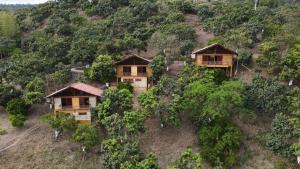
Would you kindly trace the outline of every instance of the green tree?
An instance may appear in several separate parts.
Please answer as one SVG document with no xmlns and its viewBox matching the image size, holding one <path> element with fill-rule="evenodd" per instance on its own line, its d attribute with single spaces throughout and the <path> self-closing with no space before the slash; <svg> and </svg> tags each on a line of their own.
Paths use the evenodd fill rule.
<svg viewBox="0 0 300 169">
<path fill-rule="evenodd" d="M 88 68 L 85 73 L 88 78 L 90 79 L 99 81 L 103 83 L 111 82 L 114 80 L 115 74 L 114 63 L 111 55 L 99 55 L 95 60 L 91 66 L 91 67 Z"/>
<path fill-rule="evenodd" d="M 15 114 L 13 115 L 9 115 L 9 121 L 11 122 L 12 126 L 17 127 L 23 127 L 24 125 L 24 121 L 25 123 L 26 119 L 25 115 L 21 114 Z"/>
<path fill-rule="evenodd" d="M 287 87 L 278 81 L 278 79 L 270 78 L 269 79 L 265 78 L 260 75 L 255 75 L 255 76 L 252 80 L 252 85 L 248 86 L 245 95 L 246 93 L 247 102 L 246 102 L 249 108 L 250 107 L 257 109 L 256 110 L 265 112 L 269 113 L 284 112 L 287 110 Z"/>
<path fill-rule="evenodd" d="M 172 167 L 168 167 L 168 169 L 202 169 L 203 167 L 202 163 L 202 159 L 199 153 L 193 153 L 191 149 L 186 149 L 181 155 L 179 159 L 175 161 L 173 166 Z"/>
<path fill-rule="evenodd" d="M 142 112 L 134 111 L 130 112 L 124 112 L 124 118 L 125 125 L 129 133 L 136 134 L 139 132 L 143 132 L 144 130 L 144 123 L 146 119 L 147 116 Z"/>
<path fill-rule="evenodd" d="M 128 82 L 120 82 L 119 84 L 118 82 L 117 89 L 118 90 L 126 89 L 129 90 L 132 94 L 133 90 L 133 86 Z"/>
<path fill-rule="evenodd" d="M 25 115 L 27 114 L 27 111 L 29 107 L 23 99 L 12 99 L 7 103 L 6 110 L 9 114 L 9 120 L 14 127 L 21 127 L 23 126 L 26 119 Z"/>
<path fill-rule="evenodd" d="M 19 30 L 18 29 L 17 22 L 16 24 L 16 19 L 13 13 L 12 12 L 0 11 L 0 36 L 4 36 L 10 38 L 11 38 L 16 36 Z"/>
<path fill-rule="evenodd" d="M 22 99 L 13 99 L 11 100 L 7 103 L 6 110 L 10 115 L 16 115 L 18 114 L 25 115 L 27 114 L 28 106 L 24 100 Z"/>
<path fill-rule="evenodd" d="M 157 109 L 158 109 L 159 103 L 159 97 L 156 95 L 157 89 L 156 87 L 153 87 L 148 90 L 148 91 L 141 94 L 138 97 L 139 102 L 144 112 L 148 113 L 149 114 L 154 114 Z"/>
<path fill-rule="evenodd" d="M 14 98 L 16 98 L 20 96 L 21 94 L 21 92 L 16 89 L 15 88 L 14 86 L 5 84 L 4 83 L 0 83 L 0 105 L 6 106 L 7 103 Z"/>
<path fill-rule="evenodd" d="M 237 151 L 239 150 L 241 138 L 241 134 L 238 128 L 228 121 L 218 121 L 220 122 L 213 123 L 208 126 L 205 126 L 200 129 L 198 136 L 201 149 L 201 153 L 203 157 L 211 162 L 213 166 L 218 166 L 220 165 L 225 168 L 231 168 L 235 163 L 237 159 Z"/>
<path fill-rule="evenodd" d="M 93 127 L 89 125 L 79 125 L 75 132 L 72 136 L 72 137 L 75 141 L 79 143 L 86 148 L 89 149 L 96 145 L 96 144 L 100 142 L 100 137 L 98 131 Z"/>
<path fill-rule="evenodd" d="M 39 78 L 40 77 L 36 77 L 26 85 L 24 90 L 23 97 L 26 103 L 28 104 L 32 104 L 41 103 L 44 99 L 44 83 L 43 79 Z"/>
<path fill-rule="evenodd" d="M 293 80 L 298 78 L 299 77 L 300 77 L 300 40 L 300 36 L 298 37 L 297 37 L 292 47 L 290 48 L 288 53 L 286 57 L 283 57 L 282 62 L 283 69 L 282 70 L 280 74 L 281 77 L 286 80 Z"/>
<path fill-rule="evenodd" d="M 153 72 L 153 79 L 156 81 L 158 81 L 161 76 L 162 76 L 166 69 L 166 57 L 162 54 L 160 54 L 154 57 L 154 58 L 149 65 L 150 69 L 151 68 Z"/>
<path fill-rule="evenodd" d="M 270 148 L 273 151 L 278 154 L 280 154 L 284 156 L 288 156 L 292 155 L 292 150 L 290 147 L 290 140 L 293 136 L 292 134 L 294 129 L 290 122 L 289 118 L 286 115 L 282 114 L 276 114 L 275 118 L 273 119 L 272 124 L 271 132 L 266 135 L 266 146 Z"/>
<path fill-rule="evenodd" d="M 207 116 L 212 119 L 226 119 L 230 117 L 231 113 L 236 111 L 243 107 L 244 105 L 244 99 L 243 97 L 244 87 L 242 83 L 238 81 L 229 81 L 231 82 L 226 82 L 217 88 L 215 92 L 209 93 L 206 100 L 205 101 L 204 105 L 203 110 L 204 115 Z"/>
</svg>

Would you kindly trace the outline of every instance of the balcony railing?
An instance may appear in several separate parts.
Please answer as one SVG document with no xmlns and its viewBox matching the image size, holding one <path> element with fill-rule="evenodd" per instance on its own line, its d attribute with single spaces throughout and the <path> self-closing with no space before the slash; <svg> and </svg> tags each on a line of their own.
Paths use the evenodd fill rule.
<svg viewBox="0 0 300 169">
<path fill-rule="evenodd" d="M 223 65 L 223 62 L 221 61 L 203 61 L 203 64 L 208 65 Z"/>
<path fill-rule="evenodd" d="M 73 106 L 71 105 L 69 106 L 61 106 L 62 110 L 68 110 L 73 109 Z"/>
<path fill-rule="evenodd" d="M 141 72 L 140 74 L 138 71 L 137 75 L 140 76 L 147 76 L 147 73 Z"/>
<path fill-rule="evenodd" d="M 88 109 L 93 108 L 89 105 L 80 105 L 80 107 L 78 108 L 76 108 L 72 106 L 61 106 L 61 109 L 64 110 L 68 110 L 81 109 Z"/>
</svg>

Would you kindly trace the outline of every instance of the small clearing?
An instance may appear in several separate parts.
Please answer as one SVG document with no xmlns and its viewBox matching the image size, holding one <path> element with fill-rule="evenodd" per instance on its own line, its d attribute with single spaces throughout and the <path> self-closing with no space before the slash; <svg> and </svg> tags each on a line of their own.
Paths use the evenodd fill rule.
<svg viewBox="0 0 300 169">
<path fill-rule="evenodd" d="M 214 37 L 214 35 L 212 33 L 206 32 L 203 30 L 203 26 L 201 25 L 200 20 L 198 16 L 193 14 L 186 14 L 185 17 L 185 22 L 189 25 L 195 30 L 197 37 L 197 43 L 195 44 L 195 48 L 201 48 L 207 45 L 208 44 L 208 40 Z"/>
<path fill-rule="evenodd" d="M 145 123 L 146 132 L 142 134 L 140 138 L 140 142 L 142 146 L 143 151 L 147 154 L 151 153 L 151 152 L 155 153 L 158 158 L 158 162 L 161 167 L 165 168 L 170 165 L 176 160 L 180 157 L 181 153 L 188 148 L 192 148 L 195 152 L 199 151 L 197 140 L 197 136 L 195 132 L 196 131 L 193 124 L 187 117 L 183 119 L 181 126 L 178 128 L 169 127 L 161 128 L 160 125 L 160 120 L 156 117 L 147 120 Z M 204 167 L 207 168 L 209 167 Z"/>
</svg>

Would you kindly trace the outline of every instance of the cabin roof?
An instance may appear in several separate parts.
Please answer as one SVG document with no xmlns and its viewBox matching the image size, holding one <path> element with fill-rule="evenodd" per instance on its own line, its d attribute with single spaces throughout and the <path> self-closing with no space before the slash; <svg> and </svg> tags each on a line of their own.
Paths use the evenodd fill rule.
<svg viewBox="0 0 300 169">
<path fill-rule="evenodd" d="M 74 83 L 68 86 L 56 91 L 57 92 L 54 92 L 47 96 L 47 98 L 51 97 L 68 89 L 72 88 L 77 90 L 82 91 L 89 94 L 96 96 L 101 96 L 103 92 L 104 91 L 100 89 L 89 85 L 84 83 L 78 82 L 79 83 Z"/>
<path fill-rule="evenodd" d="M 128 56 L 121 60 L 117 62 L 115 62 L 115 65 L 146 65 L 150 63 L 152 61 L 147 59 L 134 54 L 132 54 Z"/>
<path fill-rule="evenodd" d="M 230 54 L 239 55 L 236 52 L 230 49 L 226 48 L 223 46 L 219 44 L 215 43 L 215 44 L 210 45 L 198 50 L 194 51 L 193 54 Z"/>
</svg>

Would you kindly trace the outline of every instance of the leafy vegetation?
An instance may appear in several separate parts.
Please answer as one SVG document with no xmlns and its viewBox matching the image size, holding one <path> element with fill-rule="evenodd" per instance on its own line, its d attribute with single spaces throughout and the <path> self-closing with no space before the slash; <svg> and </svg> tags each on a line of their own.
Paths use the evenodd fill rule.
<svg viewBox="0 0 300 169">
<path fill-rule="evenodd" d="M 97 130 L 91 126 L 87 125 L 78 125 L 77 129 L 75 131 L 72 136 L 72 137 L 75 141 L 80 143 L 83 147 L 88 149 L 96 145 L 100 141 L 100 137 Z"/>
<path fill-rule="evenodd" d="M 101 142 L 105 168 L 138 169 L 160 169 L 154 154 L 144 155 L 140 149 L 137 137 L 140 133 L 145 131 L 144 121 L 153 115 L 160 119 L 161 127 L 181 127 L 182 114 L 190 116 L 197 129 L 201 153 L 193 153 L 189 148 L 169 169 L 202 168 L 200 154 L 215 167 L 230 168 L 236 164 L 238 151 L 241 144 L 241 132 L 232 122 L 233 117 L 243 117 L 245 122 L 264 115 L 274 117 L 270 130 L 266 134 L 264 144 L 275 153 L 290 158 L 299 155 L 299 144 L 296 140 L 300 135 L 299 111 L 300 107 L 299 97 L 300 91 L 296 86 L 299 79 L 299 43 L 300 8 L 298 2 L 281 0 L 262 0 L 255 6 L 253 1 L 218 1 L 202 3 L 189 0 L 95 0 L 91 1 L 75 0 L 58 0 L 14 11 L 0 10 L 0 105 L 4 105 L 9 114 L 9 118 L 13 126 L 20 127 L 24 125 L 29 105 L 43 103 L 45 94 L 72 81 L 71 67 L 86 66 L 85 74 L 88 80 L 93 80 L 102 83 L 115 82 L 114 63 L 122 58 L 123 54 L 130 51 L 146 51 L 149 47 L 155 50 L 154 58 L 149 66 L 153 69 L 154 86 L 146 92 L 139 95 L 138 100 L 141 106 L 139 110 L 133 110 L 133 87 L 129 84 L 120 83 L 116 90 L 108 89 L 104 92 L 100 102 L 94 112 L 97 120 L 97 127 L 78 125 L 74 117 L 59 113 L 47 119 L 53 128 L 66 130 L 76 142 L 89 149 Z M 252 66 L 250 60 L 253 54 L 261 53 L 256 62 L 262 74 L 267 73 L 265 77 L 256 74 L 251 83 L 246 85 L 239 81 L 229 81 L 224 70 L 199 68 L 191 63 L 186 58 L 195 47 L 197 38 L 195 30 L 185 22 L 185 14 L 197 14 L 205 31 L 211 32 L 216 36 L 207 43 L 219 43 L 236 50 L 239 54 L 237 58 L 239 64 Z M 166 67 L 174 61 L 183 58 L 188 63 L 176 77 L 166 75 Z M 104 130 L 102 141 L 98 130 L 101 126 Z M 290 81 L 289 87 L 279 80 Z M 272 78 L 273 74 L 280 78 Z M 279 168 L 285 165 L 277 164 Z"/>
</svg>

